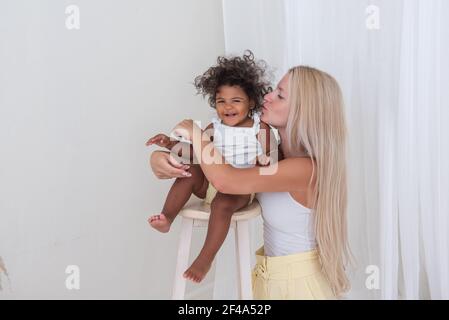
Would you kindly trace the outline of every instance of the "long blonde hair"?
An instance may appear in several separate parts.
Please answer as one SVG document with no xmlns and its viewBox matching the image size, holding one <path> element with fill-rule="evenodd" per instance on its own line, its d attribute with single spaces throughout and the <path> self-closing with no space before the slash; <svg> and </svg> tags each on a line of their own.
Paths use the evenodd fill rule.
<svg viewBox="0 0 449 320">
<path fill-rule="evenodd" d="M 323 271 L 328 280 L 335 295 L 339 297 L 351 287 L 345 272 L 345 266 L 353 260 L 348 243 L 346 213 L 347 207 L 346 148 L 346 129 L 343 97 L 338 83 L 332 76 L 316 69 L 304 66 L 298 66 L 289 70 L 289 84 L 290 110 L 286 130 L 290 152 L 305 150 L 312 161 L 314 169 L 310 183 L 315 178 L 312 200 L 312 206 L 314 213 L 314 229 Z"/>
</svg>

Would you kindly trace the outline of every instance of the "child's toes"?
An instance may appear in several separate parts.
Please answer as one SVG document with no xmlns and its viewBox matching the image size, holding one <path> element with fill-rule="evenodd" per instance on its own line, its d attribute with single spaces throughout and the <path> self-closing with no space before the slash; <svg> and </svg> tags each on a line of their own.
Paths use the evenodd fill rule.
<svg viewBox="0 0 449 320">
<path fill-rule="evenodd" d="M 156 215 L 151 217 L 149 221 L 150 225 L 155 229 L 163 233 L 167 233 L 169 230 L 171 225 L 171 221 L 170 221 L 162 214 L 158 215 Z"/>
<path fill-rule="evenodd" d="M 191 280 L 191 276 L 189 271 L 185 271 L 187 272 L 184 272 L 183 277 L 188 280 Z"/>
</svg>

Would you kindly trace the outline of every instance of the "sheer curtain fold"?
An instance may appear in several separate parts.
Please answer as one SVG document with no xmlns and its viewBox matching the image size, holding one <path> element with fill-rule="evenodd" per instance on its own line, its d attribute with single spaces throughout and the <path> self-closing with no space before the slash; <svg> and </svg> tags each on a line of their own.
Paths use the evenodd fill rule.
<svg viewBox="0 0 449 320">
<path fill-rule="evenodd" d="M 353 287 L 347 298 L 370 299 L 388 299 L 449 298 L 449 237 L 449 207 L 448 203 L 449 185 L 449 134 L 447 124 L 449 120 L 449 63 L 444 59 L 449 53 L 449 3 L 443 0 L 250 0 L 243 2 L 236 0 L 223 0 L 227 53 L 240 54 L 246 49 L 252 49 L 256 57 L 265 59 L 276 71 L 276 81 L 292 66 L 301 64 L 316 67 L 333 75 L 338 81 L 345 97 L 348 128 L 349 207 L 348 212 L 350 241 L 357 260 L 356 268 L 349 271 Z M 378 288 L 367 286 L 367 266 L 379 267 L 381 284 Z M 261 243 L 262 229 L 254 225 L 254 243 Z"/>
</svg>

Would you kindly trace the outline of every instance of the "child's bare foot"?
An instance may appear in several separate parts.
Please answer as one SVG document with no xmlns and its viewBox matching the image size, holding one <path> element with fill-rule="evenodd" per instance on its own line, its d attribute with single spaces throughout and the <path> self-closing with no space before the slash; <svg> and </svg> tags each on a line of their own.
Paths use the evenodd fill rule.
<svg viewBox="0 0 449 320">
<path fill-rule="evenodd" d="M 184 272 L 183 276 L 187 279 L 198 283 L 202 281 L 209 270 L 211 266 L 212 262 L 212 260 L 198 256 L 189 268 Z"/>
<path fill-rule="evenodd" d="M 163 233 L 167 233 L 169 230 L 171 225 L 171 221 L 163 214 L 158 214 L 160 215 L 154 215 L 149 218 L 148 221 L 152 227 L 159 231 Z"/>
</svg>

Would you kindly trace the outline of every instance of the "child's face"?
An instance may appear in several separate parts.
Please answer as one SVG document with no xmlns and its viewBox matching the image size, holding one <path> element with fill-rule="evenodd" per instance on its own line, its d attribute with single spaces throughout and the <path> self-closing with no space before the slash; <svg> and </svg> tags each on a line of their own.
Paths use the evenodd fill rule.
<svg viewBox="0 0 449 320">
<path fill-rule="evenodd" d="M 248 115 L 249 111 L 252 107 L 253 103 L 242 88 L 237 86 L 222 85 L 224 86 L 219 87 L 216 94 L 216 108 L 218 116 L 222 120 L 225 125 L 232 126 L 237 126 L 244 123 L 248 119 Z"/>
</svg>

